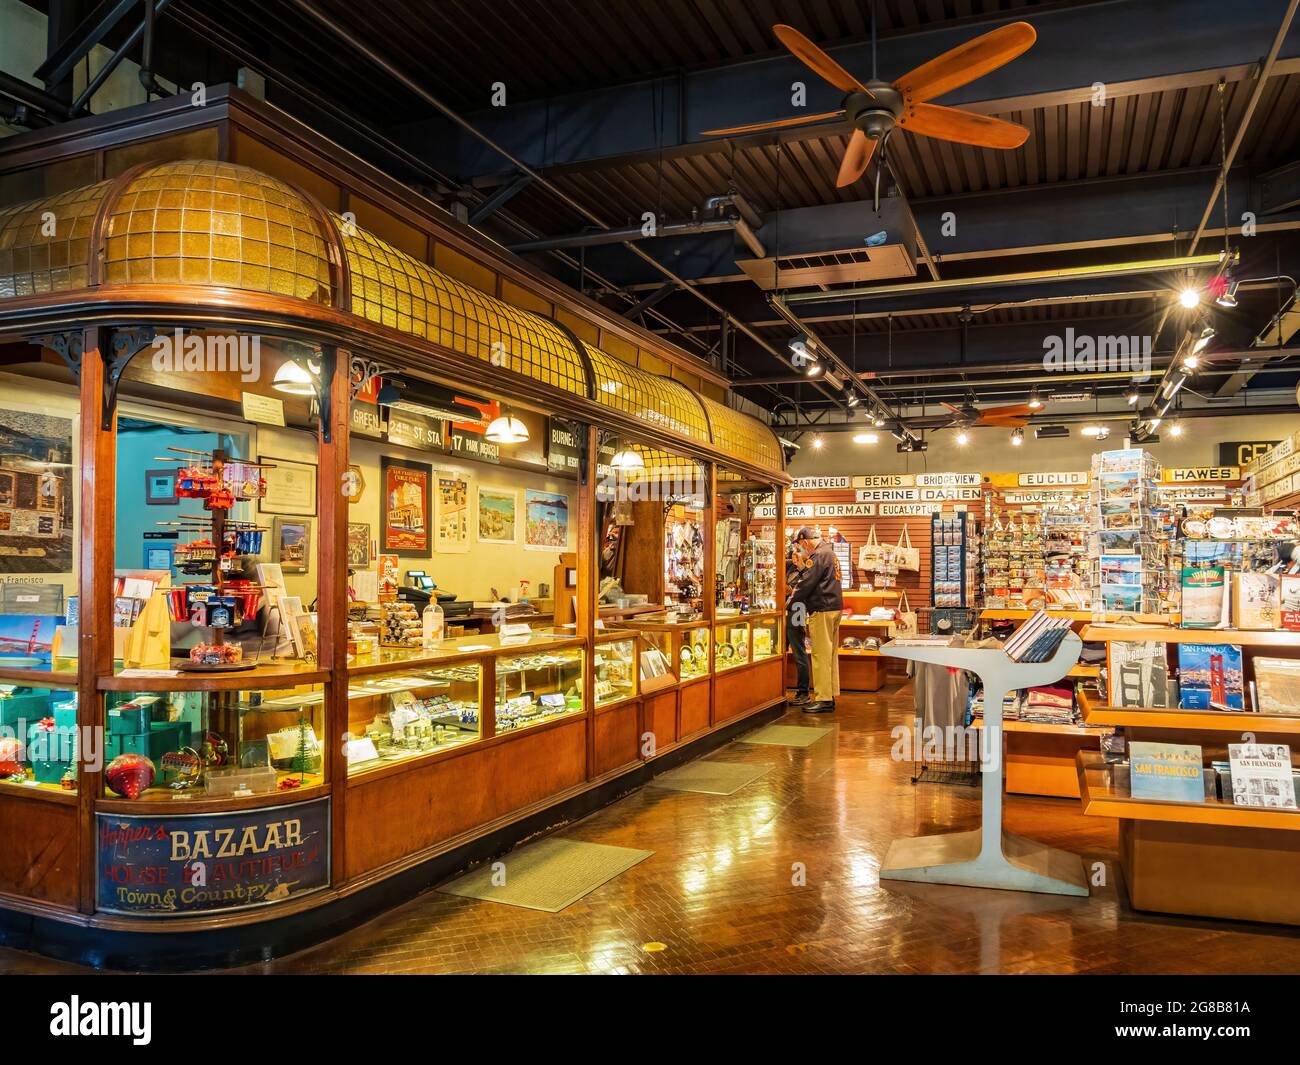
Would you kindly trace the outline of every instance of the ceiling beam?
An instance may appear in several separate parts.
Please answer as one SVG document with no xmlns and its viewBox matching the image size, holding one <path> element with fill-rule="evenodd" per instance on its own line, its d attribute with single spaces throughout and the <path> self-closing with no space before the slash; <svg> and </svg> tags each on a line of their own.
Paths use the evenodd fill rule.
<svg viewBox="0 0 1300 1065">
<path fill-rule="evenodd" d="M 1277 0 L 1237 0 L 1228 16 L 1221 0 L 1117 0 L 1028 13 L 1039 36 L 1037 44 L 1014 62 L 944 96 L 942 103 L 984 113 L 1002 113 L 1090 100 L 1097 82 L 1105 86 L 1107 99 L 1249 78 L 1270 44 L 1278 22 Z M 645 161 L 719 150 L 719 138 L 703 138 L 701 131 L 839 108 L 841 94 L 773 44 L 773 53 L 764 58 L 694 70 L 578 94 L 487 109 L 468 118 L 506 148 L 554 178 L 575 167 L 606 167 L 616 162 Z M 497 156 L 438 119 L 404 128 L 405 143 L 466 179 L 494 184 L 508 179 Z M 896 77 L 989 28 L 1012 20 L 1004 15 L 980 25 L 925 27 L 883 36 L 879 43 L 880 71 L 888 78 Z M 844 67 L 863 74 L 871 70 L 871 44 L 864 41 L 828 49 Z M 1279 75 L 1300 71 L 1300 34 L 1287 41 L 1272 72 Z M 798 128 L 781 136 L 788 140 L 824 137 L 828 126 Z M 806 110 L 799 112 L 789 106 L 794 82 L 807 86 Z M 772 134 L 750 138 L 755 145 L 773 143 Z"/>
</svg>

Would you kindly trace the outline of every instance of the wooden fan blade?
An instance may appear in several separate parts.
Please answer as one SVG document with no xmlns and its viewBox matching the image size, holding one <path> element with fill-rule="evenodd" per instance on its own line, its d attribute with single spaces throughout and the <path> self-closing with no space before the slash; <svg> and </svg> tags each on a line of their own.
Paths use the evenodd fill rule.
<svg viewBox="0 0 1300 1065">
<path fill-rule="evenodd" d="M 959 414 L 963 412 L 961 408 L 951 403 L 945 401 L 941 401 L 941 405 L 954 413 Z"/>
<path fill-rule="evenodd" d="M 981 420 L 1016 418 L 1029 418 L 1035 410 L 1026 404 L 1011 404 L 1001 406 L 984 408 L 980 413 Z"/>
<path fill-rule="evenodd" d="M 1011 149 L 1020 147 L 1028 138 L 1029 130 L 1020 124 L 939 105 L 920 103 L 909 106 L 897 124 L 911 132 L 934 138 L 988 148 Z"/>
<path fill-rule="evenodd" d="M 1036 32 L 1029 23 L 1017 22 L 998 28 L 946 52 L 895 80 L 894 87 L 901 92 L 907 105 L 928 100 L 959 87 L 1003 65 L 1026 51 L 1036 40 Z"/>
<path fill-rule="evenodd" d="M 980 419 L 976 424 L 982 427 L 1007 428 L 1022 428 L 1029 424 L 1030 418 L 1009 418 L 989 420 Z"/>
<path fill-rule="evenodd" d="M 814 114 L 720 129 L 702 131 L 702 135 L 716 136 L 721 135 L 729 135 L 753 132 L 817 122 L 842 117 L 845 113 L 842 109 L 833 112 Z"/>
<path fill-rule="evenodd" d="M 844 155 L 837 178 L 837 187 L 845 187 L 852 184 L 859 179 L 866 170 L 874 153 L 877 142 L 868 138 L 863 131 L 855 129 Z"/>
<path fill-rule="evenodd" d="M 773 27 L 774 33 L 783 46 L 808 67 L 839 90 L 846 93 L 859 91 L 874 99 L 870 90 L 797 29 L 786 24 L 778 24 Z"/>
</svg>

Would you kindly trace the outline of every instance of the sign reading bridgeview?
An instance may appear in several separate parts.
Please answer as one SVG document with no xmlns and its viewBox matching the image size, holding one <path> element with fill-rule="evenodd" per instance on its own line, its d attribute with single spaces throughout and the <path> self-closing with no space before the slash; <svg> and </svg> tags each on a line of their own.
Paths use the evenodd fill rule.
<svg viewBox="0 0 1300 1065">
<path fill-rule="evenodd" d="M 283 901 L 328 886 L 330 863 L 329 799 L 323 798 L 302 803 L 225 813 L 184 815 L 97 815 L 97 903 L 99 911 L 136 915 L 163 916 L 242 909 Z"/>
</svg>

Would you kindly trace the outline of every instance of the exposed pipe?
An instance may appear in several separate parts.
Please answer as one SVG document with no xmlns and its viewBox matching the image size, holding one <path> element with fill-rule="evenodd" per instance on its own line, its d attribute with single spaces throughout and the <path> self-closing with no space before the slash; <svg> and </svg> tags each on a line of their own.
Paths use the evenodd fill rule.
<svg viewBox="0 0 1300 1065">
<path fill-rule="evenodd" d="M 1215 253 L 1111 264 L 1098 264 L 968 278 L 947 279 L 935 281 L 794 293 L 781 298 L 790 305 L 874 299 L 903 295 L 921 294 L 943 290 L 968 290 L 1001 285 L 1012 286 L 1097 277 L 1101 278 L 1187 269 L 1219 263 L 1219 255 Z"/>
<path fill-rule="evenodd" d="M 0 71 L 0 91 L 24 104 L 54 116 L 65 117 L 69 114 L 68 105 L 35 86 L 4 71 Z"/>
<path fill-rule="evenodd" d="M 90 101 L 98 90 L 117 68 L 128 53 L 142 37 L 146 36 L 146 50 L 140 70 L 141 81 L 145 88 L 161 95 L 165 94 L 150 71 L 152 48 L 152 20 L 170 5 L 171 0 L 146 0 L 144 21 L 135 26 L 121 45 L 97 71 L 86 87 L 69 108 L 69 116 L 75 116 L 88 106 Z M 145 81 L 145 72 L 149 72 L 150 83 Z"/>
<path fill-rule="evenodd" d="M 653 238 L 665 238 L 735 230 L 736 222 L 730 219 L 672 223 L 657 227 L 654 233 L 647 235 L 640 226 L 630 226 L 618 229 L 598 230 L 553 237 L 546 237 L 509 246 L 509 250 L 517 254 L 549 251 L 568 248 L 581 248 L 620 243 Z"/>
</svg>

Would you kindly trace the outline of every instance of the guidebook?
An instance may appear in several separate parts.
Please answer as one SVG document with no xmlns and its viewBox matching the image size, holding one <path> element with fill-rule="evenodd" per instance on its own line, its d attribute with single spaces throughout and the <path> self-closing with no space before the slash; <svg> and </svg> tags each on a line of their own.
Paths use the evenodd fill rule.
<svg viewBox="0 0 1300 1065">
<path fill-rule="evenodd" d="M 1206 709 L 1240 711 L 1244 709 L 1244 695 L 1242 649 L 1239 645 L 1225 644 L 1181 644 L 1178 649 L 1181 702 L 1184 709 Z"/>
<path fill-rule="evenodd" d="M 1131 741 L 1128 745 L 1130 757 L 1130 797 L 1185 802 L 1205 802 L 1205 791 L 1202 770 L 1202 747 L 1192 745 Z"/>
<path fill-rule="evenodd" d="M 1281 744 L 1228 744 L 1234 805 L 1297 808 L 1289 747 Z"/>
</svg>

